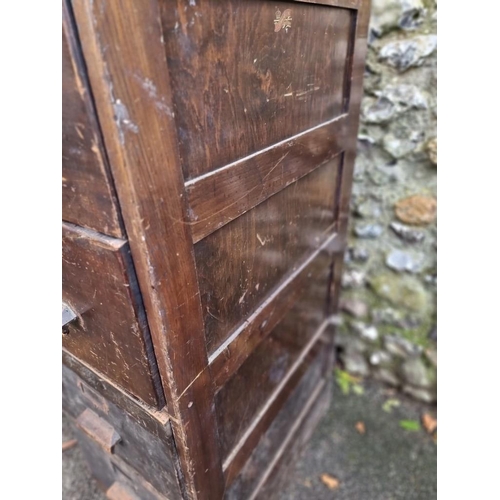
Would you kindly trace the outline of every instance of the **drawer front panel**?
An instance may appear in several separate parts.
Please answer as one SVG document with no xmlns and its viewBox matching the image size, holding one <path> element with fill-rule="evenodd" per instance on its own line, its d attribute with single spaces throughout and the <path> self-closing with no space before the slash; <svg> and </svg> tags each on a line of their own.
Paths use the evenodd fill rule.
<svg viewBox="0 0 500 500">
<path fill-rule="evenodd" d="M 275 408 L 268 422 L 242 443 L 238 443 L 238 447 L 232 450 L 229 456 L 225 458 L 224 467 L 226 485 L 231 485 L 239 475 L 245 463 L 252 460 L 252 454 L 267 438 L 272 441 L 271 445 L 276 453 L 290 429 L 298 419 L 301 412 L 324 378 L 327 364 L 328 353 L 320 346 L 315 346 L 300 366 L 300 370 L 297 374 L 298 380 L 286 387 L 286 394 L 279 406 Z M 254 462 L 254 474 L 258 475 L 259 471 L 258 462 Z M 268 456 L 274 454 L 267 449 Z"/>
<path fill-rule="evenodd" d="M 217 411 L 222 450 L 225 457 L 242 436 L 273 392 L 295 368 L 298 372 L 305 370 L 323 344 L 316 339 L 326 315 L 329 274 L 328 262 L 319 258 L 317 264 L 308 282 L 304 284 L 304 291 L 281 321 L 253 352 L 229 381 L 221 388 L 216 397 Z M 301 367 L 296 366 L 304 355 L 305 350 L 309 350 Z"/>
<path fill-rule="evenodd" d="M 318 376 L 318 371 L 312 367 L 304 379 L 304 383 L 300 384 L 280 411 L 273 423 L 265 434 L 260 440 L 252 454 L 238 476 L 230 486 L 226 493 L 226 500 L 236 500 L 253 498 L 258 490 L 261 499 L 274 498 L 273 494 L 265 494 L 266 490 L 272 489 L 274 494 L 279 490 L 272 487 L 281 480 L 289 480 L 288 474 L 300 456 L 300 452 L 328 407 L 330 399 L 331 386 Z"/>
<path fill-rule="evenodd" d="M 158 422 L 153 415 L 143 410 L 140 418 L 132 418 L 128 413 L 100 395 L 79 378 L 75 373 L 63 365 L 63 386 L 62 390 L 63 400 L 63 409 L 78 423 L 85 412 L 89 413 L 102 420 L 103 425 L 111 427 L 119 438 L 118 442 L 114 445 L 111 453 L 101 446 L 98 441 L 91 436 L 89 438 L 100 450 L 100 455 L 118 457 L 135 469 L 149 482 L 157 489 L 168 496 L 173 492 L 178 492 L 178 486 L 175 467 L 172 452 L 174 446 L 168 421 Z M 155 434 L 150 433 L 145 427 L 155 428 Z M 138 404 L 131 401 L 129 405 Z"/>
<path fill-rule="evenodd" d="M 122 236 L 116 200 L 113 191 L 100 136 L 99 128 L 92 103 L 90 93 L 83 66 L 83 61 L 79 53 L 78 42 L 66 15 L 63 19 L 62 57 L 62 210 L 63 220 L 90 228 L 96 231 L 116 237 Z"/>
<path fill-rule="evenodd" d="M 68 224 L 63 224 L 63 302 L 69 305 L 77 314 L 77 319 L 69 324 L 68 334 L 63 335 L 63 347 L 78 358 L 103 374 L 127 391 L 151 406 L 160 406 L 157 394 L 157 377 L 151 345 L 143 311 L 137 295 L 137 289 L 130 263 L 128 244 L 124 241 L 111 238 Z"/>
<path fill-rule="evenodd" d="M 222 2 L 215 0 L 202 0 L 187 3 L 179 0 L 175 9 L 170 2 L 163 0 L 164 28 L 182 165 L 186 180 L 194 178 L 339 116 L 345 110 L 346 80 L 349 74 L 349 51 L 353 30 L 354 13 L 350 10 L 295 2 L 273 2 L 230 0 Z"/>
<path fill-rule="evenodd" d="M 208 352 L 213 352 L 231 333 L 238 324 L 249 315 L 280 282 L 286 275 L 299 265 L 301 260 L 320 247 L 332 232 L 334 223 L 334 203 L 340 156 L 271 197 L 263 203 L 210 235 L 195 245 L 195 251 L 205 324 Z"/>
</svg>

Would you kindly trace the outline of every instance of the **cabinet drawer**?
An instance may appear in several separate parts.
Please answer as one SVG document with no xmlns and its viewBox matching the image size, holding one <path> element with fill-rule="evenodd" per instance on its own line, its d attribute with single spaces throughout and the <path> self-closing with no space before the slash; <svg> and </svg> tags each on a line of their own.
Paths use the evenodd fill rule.
<svg viewBox="0 0 500 500">
<path fill-rule="evenodd" d="M 63 347 L 78 358 L 105 375 L 125 390 L 150 405 L 159 406 L 158 378 L 150 339 L 126 241 L 112 238 L 63 222 L 63 258 L 62 269 L 63 279 L 62 300 L 76 315 L 76 319 L 67 325 L 66 333 L 63 337 Z"/>
<path fill-rule="evenodd" d="M 197 177 L 340 116 L 346 110 L 348 97 L 349 49 L 353 32 L 354 11 L 298 2 L 274 2 L 200 0 L 194 3 L 177 2 L 178 8 L 172 8 L 169 2 L 161 2 L 164 12 L 164 36 L 172 85 L 174 110 L 178 131 L 181 162 L 186 180 Z"/>
<path fill-rule="evenodd" d="M 266 297 L 280 286 L 289 274 L 299 268 L 302 262 L 319 250 L 334 233 L 336 194 L 341 158 L 337 157 L 289 186 L 259 205 L 194 245 L 204 318 L 207 346 L 210 355 L 218 349 L 231 335 L 235 328 L 265 301 Z M 329 263 L 327 258 L 323 263 L 327 268 Z"/>
<path fill-rule="evenodd" d="M 62 205 L 63 220 L 90 228 L 103 233 L 118 237 L 122 236 L 119 221 L 118 210 L 101 140 L 99 128 L 92 103 L 89 87 L 85 76 L 83 61 L 79 52 L 78 41 L 66 15 L 63 20 L 62 55 Z"/>
<path fill-rule="evenodd" d="M 151 411 L 127 397 L 120 398 L 122 406 L 127 407 L 127 411 L 117 406 L 88 385 L 74 372 L 63 365 L 62 387 L 63 409 L 72 419 L 82 433 L 83 441 L 89 441 L 97 451 L 96 456 L 111 460 L 117 459 L 137 471 L 146 481 L 167 498 L 179 498 L 175 464 L 172 452 L 174 445 L 169 422 L 164 412 Z"/>
</svg>

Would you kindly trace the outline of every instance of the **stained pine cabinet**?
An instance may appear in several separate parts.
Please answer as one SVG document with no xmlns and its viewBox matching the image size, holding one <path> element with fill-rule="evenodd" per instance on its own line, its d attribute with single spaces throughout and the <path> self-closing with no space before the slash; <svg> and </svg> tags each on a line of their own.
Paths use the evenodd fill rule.
<svg viewBox="0 0 500 500">
<path fill-rule="evenodd" d="M 334 328 L 356 143 L 370 2 L 363 0 L 271 1 L 263 0 L 92 0 L 66 0 L 63 6 L 63 408 L 70 415 L 94 475 L 110 499 L 271 499 L 329 403 Z"/>
</svg>

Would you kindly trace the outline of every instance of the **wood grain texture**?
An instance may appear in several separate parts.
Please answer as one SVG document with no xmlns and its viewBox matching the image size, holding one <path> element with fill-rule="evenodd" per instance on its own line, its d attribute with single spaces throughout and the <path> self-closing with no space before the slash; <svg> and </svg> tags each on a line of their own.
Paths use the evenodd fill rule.
<svg viewBox="0 0 500 500">
<path fill-rule="evenodd" d="M 186 188 L 190 207 L 189 214 L 194 243 L 251 209 L 271 196 L 312 171 L 342 151 L 347 115 L 342 115 L 335 119 L 241 160 L 188 182 Z"/>
<path fill-rule="evenodd" d="M 286 275 L 300 265 L 300 260 L 321 246 L 333 231 L 334 222 L 334 195 L 339 161 L 337 157 L 233 221 L 195 245 L 195 252 L 202 302 L 208 351 L 212 353 L 228 338 L 234 328 L 255 309 Z"/>
<path fill-rule="evenodd" d="M 327 306 L 326 300 L 329 277 L 329 269 L 323 264 L 319 273 L 304 286 L 304 294 L 288 311 L 266 339 L 257 347 L 239 369 L 217 393 L 216 399 L 222 452 L 225 456 L 241 437 L 258 414 L 262 406 L 286 376 L 294 364 L 308 347 L 311 340 L 317 333 L 325 317 Z"/>
<path fill-rule="evenodd" d="M 318 395 L 324 391 L 325 381 L 321 379 L 309 394 L 300 384 L 293 392 L 269 428 L 258 443 L 239 474 L 228 488 L 226 495 L 226 500 L 237 500 L 250 498 L 256 494 L 271 473 L 282 475 L 284 471 L 276 471 L 273 466 L 275 461 L 279 460 L 283 454 L 284 449 L 289 448 L 289 442 L 296 437 L 297 428 L 299 428 L 317 402 Z M 310 424 L 313 429 L 315 422 L 311 420 Z"/>
<path fill-rule="evenodd" d="M 63 347 L 121 386 L 127 391 L 151 406 L 160 407 L 163 400 L 158 374 L 143 310 L 139 299 L 130 262 L 129 248 L 125 241 L 112 238 L 63 222 L 62 275 L 62 298 L 78 315 L 78 320 L 68 326 L 69 333 L 62 338 Z"/>
<path fill-rule="evenodd" d="M 106 492 L 110 491 L 110 495 L 126 494 L 133 495 L 131 499 L 123 496 L 109 496 L 110 499 L 123 500 L 181 500 L 179 491 L 169 493 L 168 496 L 162 494 L 143 478 L 138 472 L 119 457 L 105 453 L 102 448 L 90 439 L 86 434 L 82 432 L 75 426 L 75 433 L 78 439 L 79 446 L 93 475 L 101 489 Z M 112 487 L 117 483 L 122 486 L 122 490 L 120 491 Z"/>
<path fill-rule="evenodd" d="M 148 318 L 173 429 L 189 499 L 220 499 L 223 494 L 222 469 L 213 404 L 213 389 L 204 339 L 204 326 L 195 267 L 191 235 L 186 216 L 187 207 L 173 116 L 169 73 L 164 63 L 166 55 L 158 3 L 154 0 L 124 0 L 120 4 L 97 0 L 72 0 L 85 58 L 93 61 L 89 73 L 114 177 Z"/>
<path fill-rule="evenodd" d="M 331 400 L 331 378 L 324 383 L 320 383 L 313 391 L 310 398 L 305 404 L 301 413 L 290 430 L 288 435 L 282 440 L 282 444 L 273 458 L 268 465 L 268 469 L 254 491 L 247 500 L 267 500 L 278 495 L 293 478 L 289 476 L 293 471 L 303 449 L 311 437 L 313 432 L 321 419 L 327 411 Z"/>
<path fill-rule="evenodd" d="M 108 453 L 113 453 L 115 445 L 121 440 L 120 436 L 112 426 L 90 409 L 86 408 L 78 417 L 76 421 L 77 426 L 99 445 Z"/>
<path fill-rule="evenodd" d="M 62 211 L 63 219 L 115 237 L 122 237 L 123 233 L 120 227 L 119 211 L 97 121 L 78 43 L 65 2 L 63 2 L 62 72 Z"/>
<path fill-rule="evenodd" d="M 221 500 L 241 472 L 297 388 L 304 387 L 308 397 L 329 370 L 332 355 L 331 326 L 327 317 L 336 307 L 355 150 L 369 5 L 365 0 L 321 0 L 317 2 L 279 2 L 280 11 L 291 10 L 291 28 L 275 29 L 277 4 L 247 0 L 195 0 L 122 0 L 119 4 L 102 0 L 71 0 L 102 132 L 152 338 L 162 386 L 167 396 L 168 426 L 172 425 L 179 466 L 174 465 L 187 500 Z M 292 433 L 302 427 L 306 405 L 313 401 L 305 397 L 298 412 L 292 411 L 272 440 L 283 440 L 274 455 L 267 454 L 271 469 L 262 473 L 262 462 L 253 462 L 259 472 L 245 485 L 245 499 L 270 492 L 275 471 L 294 440 Z M 110 404 L 97 393 L 89 397 L 89 405 L 100 408 Z M 117 463 L 112 456 L 108 487 L 120 480 L 113 470 Z"/>
<path fill-rule="evenodd" d="M 112 453 L 127 463 L 137 471 L 159 491 L 168 496 L 179 497 L 179 487 L 175 462 L 173 438 L 168 420 L 160 421 L 156 412 L 142 408 L 129 397 L 129 403 L 124 405 L 126 410 L 103 398 L 98 402 L 99 395 L 71 370 L 63 366 L 62 386 L 63 404 L 64 411 L 75 420 L 77 425 L 95 442 L 103 449 L 103 453 L 107 454 L 101 442 L 106 443 L 106 435 L 110 440 L 113 435 L 109 428 L 120 437 L 119 441 L 114 443 Z M 89 426 L 82 419 L 82 415 L 94 415 L 90 422 L 96 421 L 101 423 L 97 432 L 89 432 Z M 99 439 L 99 428 L 108 430 L 103 439 Z M 130 408 L 136 406 L 135 415 L 131 415 Z"/>
<path fill-rule="evenodd" d="M 307 3 L 324 5 L 348 9 L 359 9 L 362 3 L 362 0 L 291 0 L 295 1 Z"/>
<path fill-rule="evenodd" d="M 114 482 L 111 486 L 106 492 L 106 498 L 109 500 L 140 500 L 140 498 L 136 496 L 135 492 L 134 492 L 121 483 L 119 482 Z"/>
<path fill-rule="evenodd" d="M 127 394 L 122 388 L 75 357 L 63 348 L 62 354 L 63 370 L 63 400 L 66 391 L 76 397 L 81 399 L 72 415 L 76 418 L 77 414 L 86 406 L 98 412 L 102 411 L 107 414 L 110 403 L 118 407 L 132 419 L 154 436 L 161 438 L 167 436 L 172 439 L 169 423 L 169 416 L 165 408 L 158 410 Z"/>
<path fill-rule="evenodd" d="M 311 314 L 321 312 L 321 304 L 330 309 L 328 298 L 328 293 L 321 295 L 311 295 L 311 287 L 316 290 L 315 285 L 326 279 L 326 289 L 330 286 L 330 272 L 329 265 L 333 254 L 338 246 L 338 235 L 332 234 L 321 247 L 298 266 L 297 270 L 286 278 L 252 313 L 209 358 L 211 369 L 216 387 L 220 388 L 228 381 L 259 344 L 272 332 L 285 315 L 294 317 L 293 312 L 289 312 L 293 306 L 296 313 L 301 311 L 294 305 L 299 301 L 305 300 L 305 314 L 296 314 L 295 320 L 299 322 L 293 327 L 300 330 L 300 321 L 311 321 Z M 309 306 L 311 311 L 306 311 Z"/>
<path fill-rule="evenodd" d="M 248 428 L 238 443 L 225 460 L 224 469 L 227 486 L 231 484 L 239 473 L 264 434 L 269 428 L 293 392 L 295 388 L 299 386 L 298 392 L 310 395 L 321 379 L 324 371 L 325 358 L 327 354 L 320 342 L 316 342 L 306 351 L 302 362 L 288 374 L 289 378 L 283 379 L 284 383 L 282 387 L 274 393 L 256 419 L 252 421 L 252 426 Z"/>
<path fill-rule="evenodd" d="M 271 2 L 201 0 L 187 4 L 182 0 L 175 3 L 161 0 L 163 8 L 164 36 L 167 46 L 167 59 L 172 82 L 174 111 L 179 141 L 179 151 L 185 179 L 189 180 L 221 167 L 327 121 L 339 116 L 343 110 L 344 79 L 352 16 L 355 11 L 295 2 L 278 2 L 280 11 L 291 10 L 292 26 L 289 30 L 274 31 L 277 5 Z"/>
</svg>

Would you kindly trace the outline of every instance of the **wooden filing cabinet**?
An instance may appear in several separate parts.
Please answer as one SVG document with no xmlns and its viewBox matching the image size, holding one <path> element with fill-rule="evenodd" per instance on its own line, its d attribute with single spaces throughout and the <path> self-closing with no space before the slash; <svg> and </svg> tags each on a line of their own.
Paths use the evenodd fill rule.
<svg viewBox="0 0 500 500">
<path fill-rule="evenodd" d="M 332 0 L 277 2 L 262 0 L 67 0 L 63 7 L 63 408 L 72 417 L 93 472 L 110 498 L 232 499 L 271 498 L 285 472 L 327 407 L 333 354 L 332 338 L 346 230 L 365 58 L 369 2 L 365 0 Z"/>
</svg>

